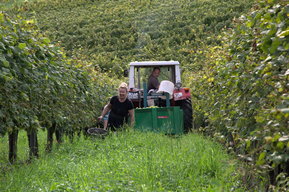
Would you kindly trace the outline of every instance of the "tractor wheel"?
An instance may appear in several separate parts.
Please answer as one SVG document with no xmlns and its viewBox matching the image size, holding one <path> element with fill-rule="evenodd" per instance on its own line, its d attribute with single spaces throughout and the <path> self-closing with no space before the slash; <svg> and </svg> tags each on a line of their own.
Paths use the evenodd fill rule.
<svg viewBox="0 0 289 192">
<path fill-rule="evenodd" d="M 193 121 L 192 116 L 193 112 L 192 107 L 191 99 L 187 98 L 189 99 L 183 100 L 182 100 L 180 104 L 180 108 L 183 110 L 184 118 L 184 132 L 187 133 L 192 129 L 192 123 Z"/>
</svg>

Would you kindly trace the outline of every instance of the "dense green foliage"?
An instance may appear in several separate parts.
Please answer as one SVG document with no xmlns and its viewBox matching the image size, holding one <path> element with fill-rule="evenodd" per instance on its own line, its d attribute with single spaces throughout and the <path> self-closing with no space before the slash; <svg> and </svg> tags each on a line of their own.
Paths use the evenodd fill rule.
<svg viewBox="0 0 289 192">
<path fill-rule="evenodd" d="M 66 58 L 61 49 L 51 44 L 49 39 L 43 36 L 34 24 L 34 20 L 24 20 L 20 19 L 16 21 L 10 20 L 7 15 L 0 13 L 0 83 L 0 133 L 10 132 L 14 130 L 23 129 L 28 130 L 42 128 L 49 128 L 53 122 L 63 129 L 69 127 L 76 129 L 86 126 L 90 126 L 94 123 L 93 119 L 103 103 L 107 100 L 108 91 L 107 87 L 112 88 L 113 83 L 108 84 L 111 80 L 105 77 L 105 74 L 101 75 L 91 71 L 88 73 L 89 67 L 84 68 L 77 60 L 73 60 Z"/>
<path fill-rule="evenodd" d="M 110 75 L 120 75 L 128 62 L 136 60 L 179 60 L 185 72 L 183 76 L 186 84 L 192 88 L 195 125 L 200 130 L 216 138 L 238 154 L 243 159 L 254 165 L 253 171 L 262 173 L 264 181 L 270 180 L 270 184 L 279 185 L 275 190 L 288 189 L 289 160 L 288 151 L 289 146 L 288 121 L 288 56 L 289 44 L 288 19 L 289 9 L 286 0 L 261 0 L 254 6 L 250 15 L 239 17 L 241 13 L 247 10 L 253 1 L 248 0 L 244 1 L 200 0 L 196 1 L 180 0 L 156 1 L 146 0 L 94 1 L 82 0 L 68 1 L 53 0 L 28 3 L 14 8 L 12 12 L 16 12 L 29 19 L 34 18 L 38 21 L 41 30 L 45 32 L 53 42 L 62 46 L 75 61 L 68 61 L 59 55 L 59 49 L 51 48 L 48 39 L 43 37 L 38 32 L 33 35 L 39 37 L 35 43 L 17 37 L 13 44 L 5 44 L 4 40 L 0 41 L 6 49 L 0 49 L 6 56 L 1 58 L 1 81 L 5 82 L 0 88 L 5 94 L 1 95 L 0 117 L 2 118 L 2 132 L 12 127 L 28 128 L 41 126 L 45 122 L 58 121 L 62 127 L 70 126 L 74 128 L 92 123 L 93 109 L 105 97 L 102 91 L 111 91 L 100 74 L 86 73 L 81 66 L 92 66 L 103 71 L 111 71 Z M 25 55 L 26 47 L 37 45 L 39 41 L 41 45 L 35 50 L 37 61 L 30 55 Z M 11 67 L 18 66 L 12 63 L 23 64 L 21 73 L 11 72 Z M 31 66 L 22 61 L 23 56 L 32 59 Z M 14 37 L 14 29 L 6 32 Z M 22 90 L 22 78 L 27 89 Z M 8 60 L 11 50 L 14 56 Z M 80 68 L 75 67 L 74 62 L 78 63 Z M 52 71 L 63 71 L 59 74 Z M 5 98 L 11 99 L 4 103 Z M 42 105 L 42 101 L 49 104 Z M 17 77 L 9 74 L 18 74 Z M 16 125 L 18 121 L 23 124 Z"/>
<path fill-rule="evenodd" d="M 235 20 L 235 26 L 232 32 L 226 31 L 220 40 L 223 40 L 223 47 L 210 47 L 207 54 L 212 58 L 207 58 L 210 62 L 205 71 L 190 79 L 192 87 L 198 95 L 195 104 L 197 124 L 204 131 L 224 142 L 242 157 L 256 165 L 262 173 L 271 173 L 263 177 L 270 177 L 271 184 L 276 184 L 276 178 L 281 181 L 278 183 L 288 190 L 289 186 L 288 176 L 289 172 L 289 133 L 288 129 L 289 111 L 289 89 L 288 85 L 289 75 L 289 5 L 283 1 L 279 1 L 260 1 L 253 9 L 251 14 Z M 201 124 L 201 119 L 206 119 L 206 127 Z"/>
<path fill-rule="evenodd" d="M 60 43 L 70 55 L 75 55 L 83 60 L 91 61 L 95 66 L 99 67 L 104 71 L 111 71 L 116 74 L 122 75 L 122 69 L 126 67 L 128 63 L 132 61 L 155 60 L 179 60 L 183 65 L 183 69 L 197 70 L 203 67 L 201 65 L 195 65 L 196 61 L 203 58 L 200 51 L 200 46 L 206 44 L 217 44 L 220 42 L 213 37 L 224 27 L 231 27 L 231 20 L 235 17 L 239 17 L 242 12 L 250 7 L 252 0 L 232 0 L 228 1 L 216 0 L 203 0 L 199 1 L 177 0 L 156 1 L 146 0 L 97 1 L 79 0 L 70 1 L 66 0 L 53 0 L 34 3 L 28 3 L 14 10 L 26 17 L 35 17 L 39 24 L 41 29 L 54 41 Z"/>
<path fill-rule="evenodd" d="M 18 4 L 19 5 L 24 2 L 27 1 L 34 1 L 32 0 L 1 0 L 0 3 L 0 10 L 4 10 L 9 9 Z"/>
<path fill-rule="evenodd" d="M 3 167 L 3 171 L 0 172 L 0 191 L 69 191 L 191 191 L 213 191 L 245 191 L 238 180 L 240 175 L 236 170 L 236 162 L 232 161 L 228 155 L 222 151 L 221 146 L 206 139 L 200 136 L 192 134 L 177 138 L 170 137 L 154 133 L 144 133 L 128 131 L 110 135 L 104 139 L 90 139 L 84 140 L 81 138 L 73 143 L 66 143 L 62 145 L 52 153 L 44 156 L 40 159 L 28 165 Z M 44 140 L 45 136 L 41 134 L 40 140 Z M 0 141 L 0 154 L 3 149 Z"/>
</svg>

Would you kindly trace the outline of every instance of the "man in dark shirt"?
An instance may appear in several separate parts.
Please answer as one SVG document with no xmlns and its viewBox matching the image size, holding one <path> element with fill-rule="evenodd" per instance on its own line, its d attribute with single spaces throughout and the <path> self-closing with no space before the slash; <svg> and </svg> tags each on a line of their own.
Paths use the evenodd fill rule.
<svg viewBox="0 0 289 192">
<path fill-rule="evenodd" d="M 159 88 L 159 84 L 160 84 L 158 80 L 158 78 L 160 74 L 160 68 L 158 67 L 154 67 L 154 68 L 149 78 L 148 83 L 148 91 L 152 89 L 157 89 Z"/>
</svg>

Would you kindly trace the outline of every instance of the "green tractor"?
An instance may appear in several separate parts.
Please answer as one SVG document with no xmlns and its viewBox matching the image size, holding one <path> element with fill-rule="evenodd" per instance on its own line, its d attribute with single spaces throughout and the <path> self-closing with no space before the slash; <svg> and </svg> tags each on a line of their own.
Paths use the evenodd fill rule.
<svg viewBox="0 0 289 192">
<path fill-rule="evenodd" d="M 193 125 L 192 116 L 193 110 L 192 112 L 191 94 L 189 88 L 182 87 L 181 79 L 180 64 L 178 61 L 144 61 L 142 62 L 131 62 L 129 65 L 129 91 L 128 95 L 129 99 L 133 102 L 135 108 L 143 114 L 150 113 L 149 116 L 142 116 L 142 118 L 152 117 L 160 120 L 157 120 L 156 124 L 163 121 L 166 118 L 170 118 L 169 116 L 175 116 L 173 117 L 174 124 L 182 122 L 182 132 L 186 133 L 191 130 Z M 154 68 L 157 68 L 161 70 L 158 80 L 160 83 L 158 90 L 148 90 L 148 80 Z M 159 111 L 170 109 L 168 115 L 159 115 L 152 110 L 148 112 L 148 108 L 160 108 Z M 136 115 L 136 124 L 138 123 L 138 119 Z M 181 113 L 182 117 L 180 119 L 179 117 Z M 152 121 L 154 120 L 146 119 L 148 121 Z M 181 109 L 176 111 L 176 108 Z M 168 123 L 165 120 L 164 123 Z"/>
</svg>

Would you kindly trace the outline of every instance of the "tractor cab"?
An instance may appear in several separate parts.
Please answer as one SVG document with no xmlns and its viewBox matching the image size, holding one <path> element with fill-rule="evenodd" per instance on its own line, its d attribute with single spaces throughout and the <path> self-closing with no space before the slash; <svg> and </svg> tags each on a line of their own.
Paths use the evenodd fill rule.
<svg viewBox="0 0 289 192">
<path fill-rule="evenodd" d="M 180 65 L 178 61 L 157 61 L 159 62 L 154 61 L 151 61 L 147 62 L 132 62 L 128 65 L 130 65 L 129 74 L 129 88 L 132 89 L 144 89 L 144 85 L 148 82 L 149 77 L 154 67 L 159 67 L 161 71 L 160 75 L 158 78 L 159 82 L 166 80 L 173 82 L 174 84 L 179 83 L 181 83 L 180 74 L 180 69 L 179 65 Z"/>
<path fill-rule="evenodd" d="M 188 88 L 182 88 L 180 68 L 180 63 L 177 61 L 145 61 L 143 62 L 132 62 L 128 65 L 130 66 L 129 71 L 129 99 L 131 99 L 136 107 L 146 107 L 150 105 L 146 102 L 154 97 L 154 99 L 158 98 L 170 100 L 169 105 L 175 106 L 175 101 L 189 99 L 191 96 Z M 150 94 L 147 86 L 149 77 L 155 67 L 159 67 L 161 72 L 158 78 L 160 84 L 160 88 L 154 93 Z M 168 85 L 173 86 L 173 88 L 167 87 Z M 169 104 L 166 101 L 166 106 Z M 173 90 L 171 91 L 165 91 L 167 90 Z"/>
</svg>

